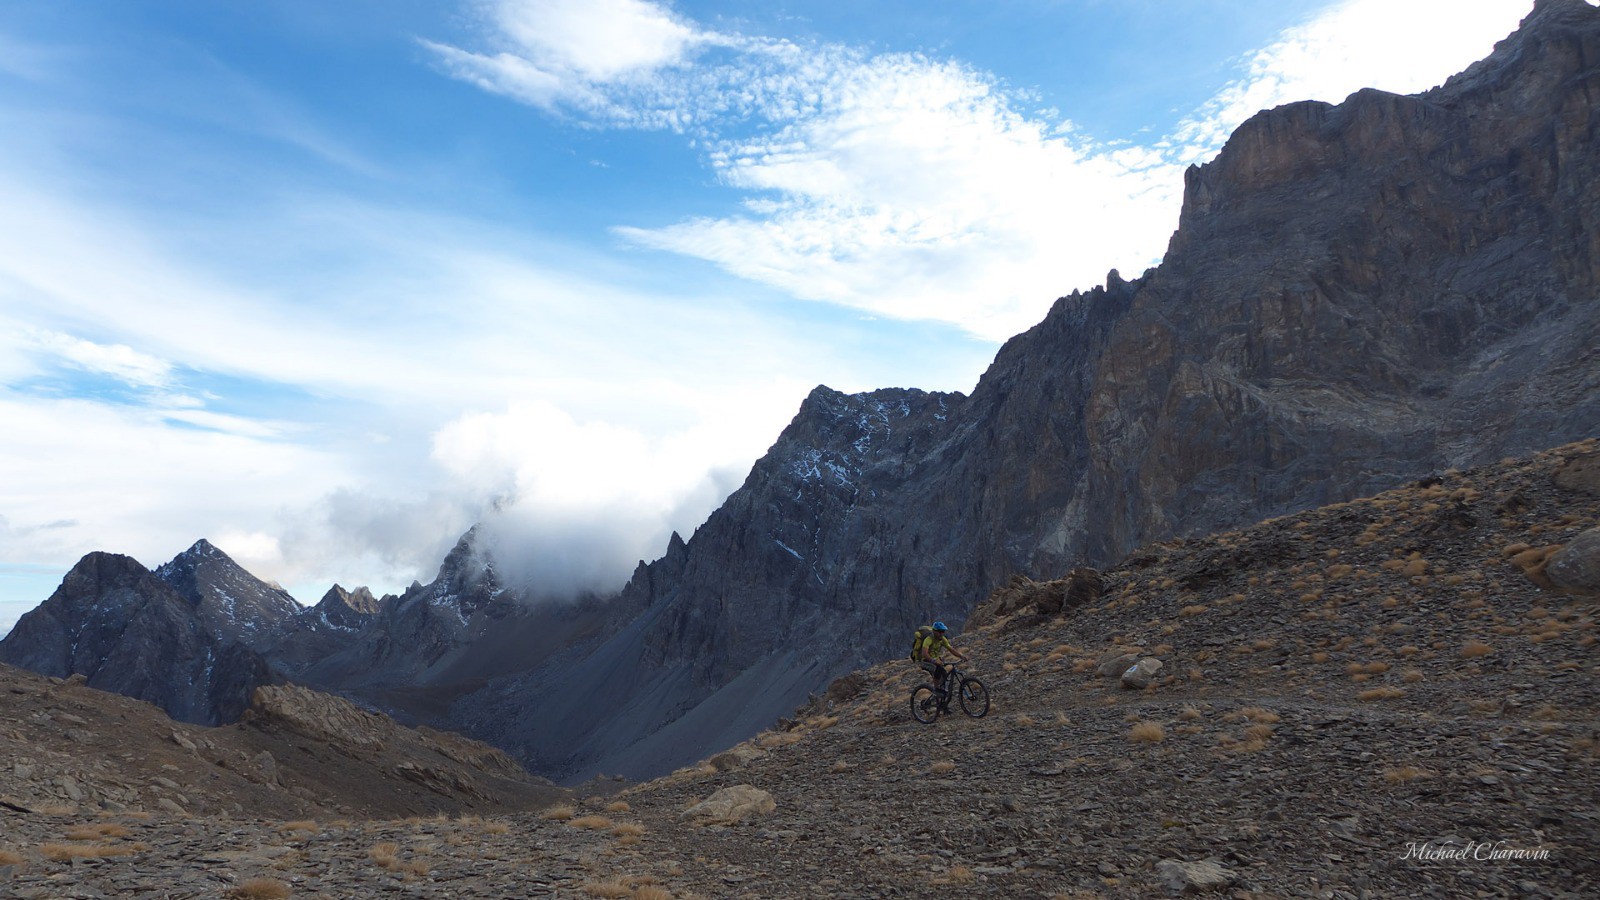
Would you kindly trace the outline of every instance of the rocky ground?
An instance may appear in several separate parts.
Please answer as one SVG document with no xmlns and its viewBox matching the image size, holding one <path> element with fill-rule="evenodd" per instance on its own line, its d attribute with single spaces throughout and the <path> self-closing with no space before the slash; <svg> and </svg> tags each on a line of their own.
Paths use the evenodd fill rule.
<svg viewBox="0 0 1600 900">
<path fill-rule="evenodd" d="M 893 661 L 842 680 L 792 721 L 699 765 L 613 795 L 531 801 L 525 811 L 489 816 L 290 821 L 270 806 L 177 814 L 141 791 L 137 804 L 8 809 L 0 842 L 0 890 L 21 897 L 546 896 L 583 897 L 914 897 L 943 893 L 1003 897 L 1136 897 L 1212 890 L 1229 897 L 1594 896 L 1600 893 L 1600 675 L 1595 593 L 1584 593 L 1582 548 L 1600 524 L 1600 442 L 1590 441 L 1480 470 L 1446 473 L 1391 492 L 1206 538 L 1150 547 L 1100 577 L 1098 590 L 1020 579 L 996 593 L 958 642 L 994 695 L 985 719 L 955 715 L 926 726 L 912 721 L 906 697 L 919 678 L 909 662 Z M 1124 688 L 1120 675 L 1140 658 L 1163 663 L 1144 690 Z M 54 715 L 62 732 L 84 726 Z"/>
</svg>

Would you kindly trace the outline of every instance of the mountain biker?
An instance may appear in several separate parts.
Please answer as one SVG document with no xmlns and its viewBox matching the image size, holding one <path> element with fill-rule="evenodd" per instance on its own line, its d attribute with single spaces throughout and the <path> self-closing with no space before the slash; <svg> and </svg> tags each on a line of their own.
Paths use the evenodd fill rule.
<svg viewBox="0 0 1600 900">
<path fill-rule="evenodd" d="M 916 658 L 920 667 L 933 676 L 935 688 L 943 693 L 947 673 L 953 664 L 942 663 L 939 658 L 947 651 L 963 662 L 967 662 L 968 658 L 950 643 L 947 626 L 941 621 L 935 621 L 931 627 L 931 631 L 918 645 Z M 947 696 L 941 703 L 941 707 L 947 707 L 948 701 Z"/>
</svg>

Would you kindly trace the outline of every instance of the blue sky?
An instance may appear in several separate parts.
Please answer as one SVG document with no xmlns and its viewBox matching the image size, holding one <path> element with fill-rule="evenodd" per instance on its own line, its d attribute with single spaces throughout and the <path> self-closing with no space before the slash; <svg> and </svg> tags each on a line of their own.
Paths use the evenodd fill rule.
<svg viewBox="0 0 1600 900">
<path fill-rule="evenodd" d="M 744 476 L 814 385 L 970 390 L 1002 340 L 1038 320 L 1054 298 L 1157 263 L 1177 218 L 1184 166 L 1209 159 L 1232 128 L 1258 109 L 1304 98 L 1337 101 L 1360 87 L 1421 91 L 1484 55 L 1532 6 L 1506 0 L 1268 0 L 771 3 L 556 0 L 184 2 L 13 0 L 0 7 L 0 409 L 0 631 L 48 595 L 79 555 L 104 548 L 157 565 L 202 536 L 310 603 L 334 581 L 392 592 L 431 576 L 445 548 L 492 509 L 503 549 L 548 591 L 618 587 L 636 559 L 658 556 L 673 529 L 689 534 Z"/>
</svg>

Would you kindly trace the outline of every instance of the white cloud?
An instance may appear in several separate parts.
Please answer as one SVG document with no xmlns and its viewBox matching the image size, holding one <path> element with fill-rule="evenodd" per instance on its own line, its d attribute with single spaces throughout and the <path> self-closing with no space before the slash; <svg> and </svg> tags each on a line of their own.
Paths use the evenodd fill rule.
<svg viewBox="0 0 1600 900">
<path fill-rule="evenodd" d="M 1197 162 L 1214 152 L 1239 124 L 1261 110 L 1305 99 L 1337 103 L 1364 87 L 1404 94 L 1430 89 L 1489 53 L 1495 43 L 1510 34 L 1530 9 L 1529 0 L 1348 0 L 1330 7 L 1302 25 L 1286 30 L 1270 45 L 1250 55 L 1244 63 L 1245 75 L 1225 86 L 1193 116 L 1181 123 L 1173 136 Z"/>
<path fill-rule="evenodd" d="M 270 521 L 284 506 L 309 505 L 352 475 L 338 458 L 309 448 L 213 430 L 175 429 L 165 424 L 157 411 L 77 400 L 46 400 L 0 392 L 0 420 L 7 422 L 7 439 L 0 443 L 0 503 L 12 526 L 0 532 L 0 563 L 69 562 L 90 548 L 131 554 L 149 566 L 163 562 L 198 538 L 227 531 L 240 521 Z M 56 522 L 64 514 L 75 518 Z"/>
<path fill-rule="evenodd" d="M 435 434 L 434 457 L 459 480 L 465 496 L 496 497 L 495 511 L 484 520 L 485 534 L 504 574 L 544 596 L 570 597 L 584 591 L 603 592 L 620 588 L 638 561 L 658 557 L 674 529 L 685 531 L 704 520 L 743 478 L 751 460 L 759 456 L 794 412 L 784 399 L 797 385 L 778 389 L 745 388 L 665 434 L 653 435 L 605 421 L 580 421 L 550 402 L 519 402 L 498 413 L 467 413 Z"/>
<path fill-rule="evenodd" d="M 111 376 L 137 388 L 165 389 L 172 384 L 172 365 L 168 361 L 136 350 L 124 344 L 104 345 L 59 332 L 27 329 L 23 332 L 29 337 L 33 346 L 88 372 Z"/>
<path fill-rule="evenodd" d="M 474 52 L 429 41 L 421 42 L 436 53 L 452 75 L 526 103 L 554 111 L 568 106 L 592 115 L 632 117 L 632 113 L 607 98 L 607 90 L 637 90 L 654 84 L 661 70 L 681 65 L 703 46 L 722 42 L 717 35 L 697 30 L 661 6 L 641 0 L 494 0 L 479 4 L 499 52 Z"/>
</svg>

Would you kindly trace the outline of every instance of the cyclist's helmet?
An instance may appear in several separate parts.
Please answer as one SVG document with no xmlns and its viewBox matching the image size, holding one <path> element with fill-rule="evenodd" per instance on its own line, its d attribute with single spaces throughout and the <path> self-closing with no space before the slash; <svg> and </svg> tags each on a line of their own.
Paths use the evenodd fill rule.
<svg viewBox="0 0 1600 900">
<path fill-rule="evenodd" d="M 941 621 L 937 621 L 932 625 L 934 631 L 942 633 L 948 631 L 947 625 Z"/>
</svg>

